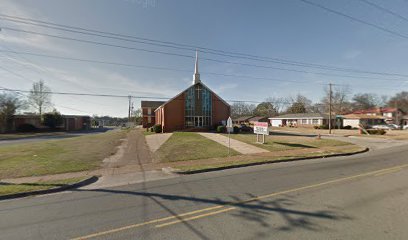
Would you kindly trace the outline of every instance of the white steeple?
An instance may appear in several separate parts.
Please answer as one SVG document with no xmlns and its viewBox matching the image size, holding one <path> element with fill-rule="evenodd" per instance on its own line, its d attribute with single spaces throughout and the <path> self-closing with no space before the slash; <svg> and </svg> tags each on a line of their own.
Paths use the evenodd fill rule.
<svg viewBox="0 0 408 240">
<path fill-rule="evenodd" d="M 198 52 L 196 49 L 196 56 L 195 65 L 195 69 L 193 77 L 193 84 L 199 83 L 201 81 L 200 79 L 200 75 L 198 71 Z"/>
</svg>

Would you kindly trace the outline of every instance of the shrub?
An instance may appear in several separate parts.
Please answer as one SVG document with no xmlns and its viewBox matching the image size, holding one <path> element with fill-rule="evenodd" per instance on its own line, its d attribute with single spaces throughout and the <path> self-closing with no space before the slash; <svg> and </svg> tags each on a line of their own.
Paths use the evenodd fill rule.
<svg viewBox="0 0 408 240">
<path fill-rule="evenodd" d="M 226 127 L 222 125 L 219 126 L 218 125 L 216 129 L 217 133 L 222 133 L 226 132 Z"/>
<path fill-rule="evenodd" d="M 154 128 L 152 127 L 150 127 L 150 132 L 154 132 Z"/>
<path fill-rule="evenodd" d="M 314 129 L 319 129 L 321 127 L 319 126 L 313 126 Z"/>
<path fill-rule="evenodd" d="M 344 125 L 343 129 L 351 129 L 353 128 L 349 125 L 345 126 Z"/>
<path fill-rule="evenodd" d="M 387 132 L 385 130 L 381 129 L 371 129 L 367 130 L 368 133 L 372 135 L 383 135 Z"/>
<path fill-rule="evenodd" d="M 18 126 L 16 130 L 19 132 L 33 132 L 37 130 L 37 129 L 34 125 L 26 123 L 24 124 L 22 124 Z"/>
<path fill-rule="evenodd" d="M 238 126 L 234 126 L 233 128 L 233 132 L 234 134 L 238 134 L 240 132 L 240 128 Z"/>
<path fill-rule="evenodd" d="M 153 126 L 153 131 L 156 133 L 161 133 L 162 131 L 162 126 L 159 124 L 157 124 Z"/>
<path fill-rule="evenodd" d="M 327 125 L 322 125 L 321 124 L 320 129 L 329 129 L 329 126 Z"/>
<path fill-rule="evenodd" d="M 61 114 L 58 112 L 54 110 L 53 112 L 49 113 L 45 113 L 43 116 L 43 125 L 44 125 L 52 129 L 56 129 L 55 128 L 63 123 L 63 119 Z"/>
</svg>

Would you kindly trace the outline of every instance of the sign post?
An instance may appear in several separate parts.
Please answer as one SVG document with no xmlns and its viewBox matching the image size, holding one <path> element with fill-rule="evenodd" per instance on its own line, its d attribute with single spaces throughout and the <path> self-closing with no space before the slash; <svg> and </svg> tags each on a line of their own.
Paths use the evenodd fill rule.
<svg viewBox="0 0 408 240">
<path fill-rule="evenodd" d="M 255 122 L 254 125 L 254 133 L 257 134 L 257 143 L 260 143 L 264 144 L 265 142 L 265 135 L 269 135 L 268 123 L 266 122 Z M 260 142 L 259 137 L 259 135 L 262 135 L 262 142 Z"/>
<path fill-rule="evenodd" d="M 233 130 L 233 125 L 231 117 L 229 117 L 227 121 L 227 126 L 226 126 L 228 134 L 228 156 L 230 156 L 230 134 Z"/>
</svg>

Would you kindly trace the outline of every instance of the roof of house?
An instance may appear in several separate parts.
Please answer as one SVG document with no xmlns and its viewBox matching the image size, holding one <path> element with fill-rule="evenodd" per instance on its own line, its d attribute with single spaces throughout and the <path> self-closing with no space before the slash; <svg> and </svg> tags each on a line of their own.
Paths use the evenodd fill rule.
<svg viewBox="0 0 408 240">
<path fill-rule="evenodd" d="M 235 121 L 247 121 L 255 116 L 243 116 L 233 119 Z"/>
<path fill-rule="evenodd" d="M 349 114 L 347 115 L 343 115 L 343 118 L 346 119 L 385 119 L 385 117 L 381 116 L 374 115 L 358 114 Z"/>
<path fill-rule="evenodd" d="M 318 118 L 323 119 L 327 119 L 328 117 L 328 115 L 319 113 L 296 113 L 294 114 L 287 114 L 281 115 L 274 117 L 268 118 L 271 119 L 295 119 L 314 118 L 314 119 Z"/>
<path fill-rule="evenodd" d="M 264 119 L 268 119 L 268 117 L 260 116 L 254 116 L 256 117 L 251 117 L 251 118 L 247 120 L 249 121 L 258 121 Z"/>
<path fill-rule="evenodd" d="M 206 88 L 208 90 L 214 95 L 218 98 L 225 104 L 228 106 L 230 106 L 230 104 L 229 104 L 215 93 L 213 91 L 200 81 L 201 82 L 198 82 L 192 85 L 185 89 L 175 96 L 158 107 L 157 107 L 155 111 L 157 111 L 158 108 L 161 107 L 165 106 L 167 104 L 181 95 L 187 90 L 191 87 L 195 86 L 195 85 L 199 84 Z"/>
<path fill-rule="evenodd" d="M 141 101 L 141 107 L 144 108 L 156 108 L 160 106 L 166 102 L 163 101 Z"/>
<path fill-rule="evenodd" d="M 16 118 L 40 118 L 40 116 L 35 114 L 17 114 L 12 117 Z"/>
<path fill-rule="evenodd" d="M 354 114 L 359 114 L 376 113 L 390 113 L 398 111 L 402 111 L 401 110 L 397 108 L 387 107 L 381 107 L 377 108 L 367 109 L 361 110 L 357 110 L 351 113 Z"/>
</svg>

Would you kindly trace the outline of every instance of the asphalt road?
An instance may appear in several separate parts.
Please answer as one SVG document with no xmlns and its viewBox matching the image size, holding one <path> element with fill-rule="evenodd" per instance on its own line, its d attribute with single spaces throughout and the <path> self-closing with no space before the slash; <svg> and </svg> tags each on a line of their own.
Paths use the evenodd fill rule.
<svg viewBox="0 0 408 240">
<path fill-rule="evenodd" d="M 343 157 L 266 165 L 186 176 L 113 188 L 89 190 L 81 190 L 51 195 L 0 202 L 0 239 L 180 239 L 408 239 L 408 146 L 399 146 L 350 157 Z"/>
</svg>

